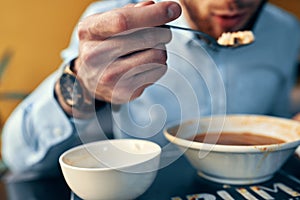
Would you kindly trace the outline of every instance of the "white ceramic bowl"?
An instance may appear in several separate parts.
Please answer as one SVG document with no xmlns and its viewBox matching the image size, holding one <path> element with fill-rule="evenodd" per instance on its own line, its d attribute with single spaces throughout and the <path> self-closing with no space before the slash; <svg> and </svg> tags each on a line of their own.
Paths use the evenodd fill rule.
<svg viewBox="0 0 300 200">
<path fill-rule="evenodd" d="M 133 199 L 145 192 L 152 183 L 156 176 L 159 165 L 161 150 L 160 146 L 152 142 L 144 140 L 128 139 L 120 139 L 118 140 L 106 140 L 85 144 L 71 149 L 65 152 L 60 156 L 59 161 L 64 177 L 68 185 L 74 193 L 83 199 L 88 200 L 96 199 L 98 200 L 103 199 L 104 200 L 114 199 L 118 200 L 123 199 Z"/>
<path fill-rule="evenodd" d="M 271 178 L 277 170 L 278 171 L 288 158 L 293 154 L 300 143 L 300 123 L 296 121 L 285 119 L 266 116 L 248 115 L 229 115 L 225 116 L 220 116 L 198 119 L 170 125 L 165 129 L 164 133 L 167 139 L 178 146 L 184 153 L 190 162 L 197 170 L 199 175 L 205 178 L 216 182 L 230 184 L 250 184 L 262 182 Z M 193 137 L 198 133 L 203 132 L 233 132 L 237 134 L 244 132 L 254 133 L 277 138 L 284 140 L 286 142 L 279 144 L 243 146 L 221 145 L 202 143 L 188 140 L 188 138 Z"/>
</svg>

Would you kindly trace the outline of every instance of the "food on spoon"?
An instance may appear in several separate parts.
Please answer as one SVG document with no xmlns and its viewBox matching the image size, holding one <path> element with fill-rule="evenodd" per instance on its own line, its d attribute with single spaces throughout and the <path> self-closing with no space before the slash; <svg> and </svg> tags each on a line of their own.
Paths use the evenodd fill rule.
<svg viewBox="0 0 300 200">
<path fill-rule="evenodd" d="M 250 44 L 250 43 L 254 42 L 255 38 L 253 33 L 251 32 L 253 31 L 240 31 L 236 32 L 227 32 L 222 34 L 217 40 L 218 44 L 225 46 L 233 46 L 237 44 L 242 45 Z"/>
</svg>

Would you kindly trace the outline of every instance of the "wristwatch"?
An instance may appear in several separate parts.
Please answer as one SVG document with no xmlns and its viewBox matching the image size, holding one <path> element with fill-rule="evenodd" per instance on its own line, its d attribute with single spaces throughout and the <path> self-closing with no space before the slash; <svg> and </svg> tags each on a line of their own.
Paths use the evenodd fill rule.
<svg viewBox="0 0 300 200">
<path fill-rule="evenodd" d="M 89 94 L 81 81 L 77 78 L 75 73 L 71 70 L 70 65 L 69 65 L 65 67 L 64 71 L 59 80 L 59 89 L 65 103 L 72 108 L 82 111 L 89 111 L 94 108 L 91 95 Z"/>
<path fill-rule="evenodd" d="M 71 70 L 71 64 L 65 67 L 63 74 L 60 77 L 56 83 L 55 88 L 55 92 L 56 90 L 55 96 L 60 105 L 66 114 L 71 117 L 78 118 L 88 118 L 92 117 L 95 112 L 95 103 L 85 87 L 79 78 L 78 79 L 76 73 Z M 69 63 L 72 64 L 73 62 Z"/>
<path fill-rule="evenodd" d="M 105 101 L 98 100 L 92 97 L 92 96 L 85 87 L 82 81 L 72 69 L 74 62 L 73 60 L 70 64 L 66 66 L 63 73 L 60 77 L 55 86 L 56 98 L 65 112 L 70 116 L 78 118 L 88 118 L 92 116 L 96 112 L 102 108 L 104 108 L 108 103 Z"/>
</svg>

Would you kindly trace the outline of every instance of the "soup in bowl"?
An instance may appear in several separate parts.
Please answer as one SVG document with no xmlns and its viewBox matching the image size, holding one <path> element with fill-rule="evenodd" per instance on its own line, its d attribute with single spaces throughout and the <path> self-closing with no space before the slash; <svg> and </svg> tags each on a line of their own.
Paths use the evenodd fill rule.
<svg viewBox="0 0 300 200">
<path fill-rule="evenodd" d="M 165 136 L 170 142 L 175 144 L 185 155 L 192 165 L 196 168 L 199 175 L 212 181 L 229 184 L 252 184 L 270 180 L 274 175 L 294 152 L 300 144 L 300 123 L 296 121 L 287 119 L 260 115 L 226 115 L 224 116 L 215 116 L 186 121 L 182 123 L 174 123 L 167 126 L 164 131 Z"/>
</svg>

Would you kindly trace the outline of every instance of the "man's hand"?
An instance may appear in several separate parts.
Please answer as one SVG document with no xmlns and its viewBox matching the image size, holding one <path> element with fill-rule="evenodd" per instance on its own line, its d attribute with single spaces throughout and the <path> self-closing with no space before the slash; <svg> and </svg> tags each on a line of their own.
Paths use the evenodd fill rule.
<svg viewBox="0 0 300 200">
<path fill-rule="evenodd" d="M 124 7 L 88 17 L 78 24 L 78 32 L 80 41 L 79 52 L 79 56 L 75 62 L 74 70 L 82 81 L 92 96 L 99 100 L 102 100 L 116 104 L 122 104 L 134 99 L 141 95 L 145 88 L 153 83 L 163 76 L 167 69 L 166 62 L 167 58 L 165 48 L 165 44 L 171 40 L 171 34 L 170 30 L 156 27 L 173 20 L 180 16 L 181 12 L 180 6 L 174 2 L 166 2 L 156 3 L 150 1 L 137 4 L 131 4 Z"/>
</svg>

